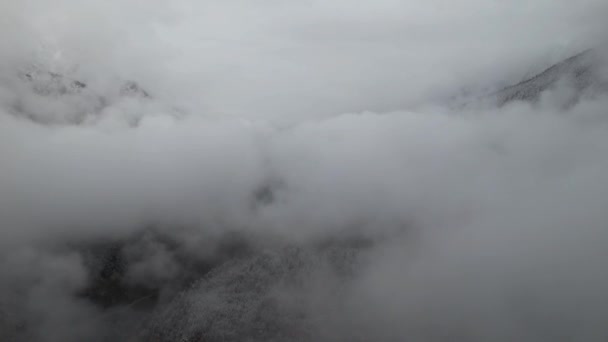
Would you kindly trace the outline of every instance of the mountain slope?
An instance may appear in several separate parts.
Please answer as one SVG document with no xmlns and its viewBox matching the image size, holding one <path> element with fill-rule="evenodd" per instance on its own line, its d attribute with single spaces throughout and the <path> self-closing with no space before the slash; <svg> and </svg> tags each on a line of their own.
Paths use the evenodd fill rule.
<svg viewBox="0 0 608 342">
<path fill-rule="evenodd" d="M 608 85 L 607 81 L 601 74 L 601 69 L 603 65 L 596 50 L 587 50 L 562 61 L 550 67 L 538 74 L 530 78 L 511 86 L 502 89 L 494 93 L 489 95 L 489 98 L 499 106 L 515 101 L 538 101 L 544 92 L 555 88 L 562 84 L 570 87 L 575 90 L 571 100 L 576 101 L 583 93 L 588 91 L 593 93 L 604 92 L 608 91 Z"/>
</svg>

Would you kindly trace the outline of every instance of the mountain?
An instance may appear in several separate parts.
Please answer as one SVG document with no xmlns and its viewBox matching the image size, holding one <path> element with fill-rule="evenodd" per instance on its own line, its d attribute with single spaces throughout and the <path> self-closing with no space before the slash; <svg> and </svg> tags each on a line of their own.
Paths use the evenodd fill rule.
<svg viewBox="0 0 608 342">
<path fill-rule="evenodd" d="M 454 96 L 447 100 L 449 107 L 456 111 L 479 108 L 483 109 L 501 107 L 516 102 L 536 103 L 541 100 L 543 96 L 552 92 L 559 92 L 558 97 L 561 105 L 567 108 L 577 103 L 583 98 L 608 95 L 608 53 L 603 49 L 588 49 L 554 64 L 531 77 L 526 78 L 519 82 L 489 93 L 469 91 Z"/>
<path fill-rule="evenodd" d="M 511 86 L 506 87 L 494 93 L 488 95 L 487 100 L 491 101 L 499 106 L 503 106 L 511 102 L 518 101 L 525 101 L 534 102 L 538 101 L 543 93 L 547 91 L 556 89 L 560 85 L 570 86 L 574 91 L 571 95 L 569 104 L 576 102 L 586 93 L 593 94 L 608 92 L 608 79 L 602 75 L 604 64 L 597 50 L 590 49 L 568 58 L 550 67 L 536 75 Z"/>
<path fill-rule="evenodd" d="M 78 125 L 97 122 L 104 119 L 107 115 L 118 112 L 123 120 L 132 126 L 137 126 L 141 118 L 154 108 L 160 109 L 164 113 L 177 118 L 183 114 L 181 110 L 163 103 L 155 98 L 145 89 L 136 82 L 130 80 L 114 82 L 114 86 L 94 86 L 71 75 L 57 73 L 38 68 L 32 68 L 25 71 L 18 72 L 16 76 L 4 78 L 2 86 L 12 95 L 4 98 L 4 106 L 12 116 L 26 119 L 43 125 Z"/>
<path fill-rule="evenodd" d="M 340 299 L 348 291 L 371 242 L 361 238 L 334 240 L 299 245 L 285 241 L 271 242 L 267 236 L 255 237 L 237 234 L 227 234 L 207 243 L 214 246 L 213 253 L 203 255 L 204 245 L 194 251 L 183 247 L 175 236 L 165 236 L 152 230 L 117 241 L 78 241 L 66 248 L 82 257 L 90 281 L 85 289 L 73 295 L 77 300 L 98 310 L 108 322 L 101 330 L 109 335 L 99 338 L 103 341 L 124 341 L 128 335 L 130 341 L 163 342 L 182 341 L 195 342 L 226 341 L 352 341 L 356 339 L 347 331 L 333 332 L 341 336 L 330 336 L 320 321 L 331 319 L 332 310 L 339 311 Z M 134 82 L 126 82 L 115 91 L 115 97 L 102 96 L 94 92 L 87 83 L 67 76 L 38 70 L 20 73 L 19 87 L 27 90 L 12 101 L 13 114 L 46 124 L 79 124 L 90 114 L 104 115 L 103 109 L 119 100 L 150 101 L 155 100 L 144 88 Z M 603 73 L 605 64 L 597 50 L 588 50 L 563 60 L 530 78 L 483 97 L 482 102 L 503 106 L 519 101 L 532 102 L 541 101 L 543 95 L 564 86 L 571 90 L 566 97 L 566 105 L 571 105 L 583 97 L 608 94 L 608 79 Z M 27 323 L 6 308 L 18 306 L 0 302 L 0 341 L 26 341 Z M 274 201 L 272 189 L 264 187 L 254 195 L 258 204 Z M 56 118 L 52 112 L 67 109 L 70 115 Z M 132 272 L 139 272 L 135 282 Z"/>
<path fill-rule="evenodd" d="M 323 271 L 323 286 L 315 291 L 315 295 L 334 299 L 340 296 L 347 284 L 346 280 L 353 274 L 361 248 L 342 244 L 332 244 L 321 248 L 290 246 L 261 252 L 249 258 L 233 260 L 217 268 L 180 295 L 168 306 L 157 312 L 140 335 L 138 340 L 162 342 L 183 341 L 197 342 L 214 341 L 315 341 L 328 339 L 316 327 L 315 321 L 323 310 L 329 314 L 329 307 L 319 308 L 307 300 L 306 294 L 314 284 L 315 274 Z M 280 296 L 283 290 L 286 296 Z"/>
</svg>

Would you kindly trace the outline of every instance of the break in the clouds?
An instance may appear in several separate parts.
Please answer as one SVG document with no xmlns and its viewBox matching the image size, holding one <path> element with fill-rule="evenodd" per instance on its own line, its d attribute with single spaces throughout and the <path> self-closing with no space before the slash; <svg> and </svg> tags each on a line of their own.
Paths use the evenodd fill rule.
<svg viewBox="0 0 608 342">
<path fill-rule="evenodd" d="M 605 1 L 370 1 L 359 4 L 343 1 L 45 1 L 33 0 L 0 4 L 0 339 L 8 341 L 422 341 L 604 341 L 608 333 L 603 322 L 608 312 L 606 249 L 608 242 L 608 118 Z M 554 64 L 590 48 L 590 52 L 519 84 Z"/>
</svg>

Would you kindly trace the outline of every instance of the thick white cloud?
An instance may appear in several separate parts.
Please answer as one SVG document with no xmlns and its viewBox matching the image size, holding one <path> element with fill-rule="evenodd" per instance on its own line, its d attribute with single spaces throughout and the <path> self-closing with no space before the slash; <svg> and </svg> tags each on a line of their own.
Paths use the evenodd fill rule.
<svg viewBox="0 0 608 342">
<path fill-rule="evenodd" d="M 559 107 L 561 90 L 548 93 L 537 105 L 514 103 L 502 108 L 449 111 L 440 100 L 465 88 L 495 87 L 521 78 L 581 50 L 603 44 L 608 4 L 604 1 L 370 1 L 360 4 L 344 1 L 116 1 L 29 1 L 0 4 L 0 280 L 0 304 L 18 298 L 18 307 L 32 317 L 41 341 L 77 341 L 96 336 L 104 318 L 96 308 L 71 296 L 87 284 L 81 257 L 63 250 L 61 242 L 125 237 L 149 225 L 155 225 L 200 254 L 210 253 L 216 233 L 232 230 L 277 234 L 292 241 L 307 241 L 355 230 L 370 236 L 398 236 L 373 250 L 368 266 L 354 283 L 344 317 L 326 323 L 338 330 L 352 321 L 378 340 L 426 336 L 434 329 L 480 340 L 551 339 L 536 330 L 548 324 L 550 333 L 565 330 L 582 340 L 593 340 L 602 332 L 608 277 L 605 270 L 608 214 L 608 104 L 605 98 L 589 98 L 568 109 Z M 34 93 L 17 78 L 18 71 L 34 64 L 88 83 L 83 95 L 44 96 Z M 132 282 L 164 280 L 178 267 L 163 246 L 149 245 L 132 249 L 138 266 L 128 272 Z M 15 114 L 16 102 L 40 121 L 57 123 L 72 116 L 75 107 L 94 112 L 99 100 L 93 94 L 104 94 L 106 106 L 98 116 L 89 113 L 80 125 L 42 125 Z M 135 80 L 152 95 L 152 99 L 120 98 L 114 95 L 122 80 Z M 271 187 L 273 200 L 260 204 L 259 191 Z M 69 335 L 69 323 L 82 318 L 82 329 Z"/>
</svg>

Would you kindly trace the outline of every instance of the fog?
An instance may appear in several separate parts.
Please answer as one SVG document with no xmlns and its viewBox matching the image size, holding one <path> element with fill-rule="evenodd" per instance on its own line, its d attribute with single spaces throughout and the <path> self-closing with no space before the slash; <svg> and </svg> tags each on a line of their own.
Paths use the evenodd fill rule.
<svg viewBox="0 0 608 342">
<path fill-rule="evenodd" d="M 275 298 L 304 312 L 312 341 L 602 341 L 607 338 L 608 236 L 608 96 L 587 90 L 572 106 L 563 101 L 578 89 L 566 81 L 547 91 L 534 103 L 514 101 L 503 106 L 453 106 L 454 99 L 469 101 L 536 74 L 559 61 L 591 47 L 605 66 L 608 3 L 599 0 L 569 1 L 371 1 L 360 4 L 343 1 L 142 1 L 10 0 L 0 5 L 0 339 L 10 341 L 132 341 L 177 298 L 194 301 L 208 285 L 192 286 L 205 273 L 233 256 L 224 250 L 225 236 L 239 236 L 249 257 L 293 245 L 308 250 L 321 242 L 355 237 L 371 241 L 353 267 L 353 275 L 343 279 L 328 271 L 324 262 L 312 263 L 313 275 L 300 281 L 298 289 L 284 288 Z M 111 305 L 82 294 L 96 286 L 87 250 L 119 242 L 128 265 L 124 273 L 125 288 L 150 287 L 161 292 L 155 308 L 132 310 L 133 298 Z M 60 82 L 72 87 L 78 81 L 83 89 L 49 90 Z M 124 82 L 137 82 L 135 93 L 124 95 Z M 608 81 L 607 68 L 598 68 L 598 78 Z M 206 320 L 204 312 L 183 320 Z M 275 340 L 307 340 L 290 336 Z"/>
</svg>

